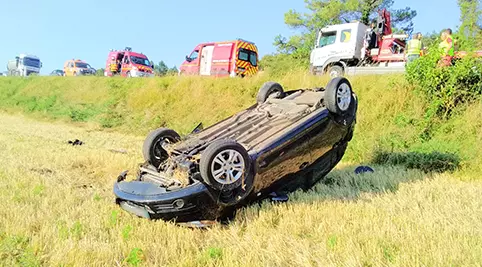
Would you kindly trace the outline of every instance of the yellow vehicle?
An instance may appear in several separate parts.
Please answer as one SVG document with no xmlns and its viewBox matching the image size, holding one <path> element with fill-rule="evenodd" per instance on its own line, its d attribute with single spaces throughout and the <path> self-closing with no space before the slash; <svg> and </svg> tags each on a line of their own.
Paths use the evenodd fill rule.
<svg viewBox="0 0 482 267">
<path fill-rule="evenodd" d="M 94 75 L 97 71 L 93 68 L 87 63 L 86 62 L 79 59 L 75 60 L 76 59 L 70 59 L 72 60 L 67 60 L 64 64 L 64 76 L 73 76 L 90 75 Z"/>
</svg>

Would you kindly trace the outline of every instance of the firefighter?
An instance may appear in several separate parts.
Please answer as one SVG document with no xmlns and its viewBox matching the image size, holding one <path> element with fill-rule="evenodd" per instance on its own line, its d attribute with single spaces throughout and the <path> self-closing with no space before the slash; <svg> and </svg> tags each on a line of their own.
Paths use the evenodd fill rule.
<svg viewBox="0 0 482 267">
<path fill-rule="evenodd" d="M 110 69 L 110 70 L 114 76 L 115 72 L 116 74 L 118 70 L 118 64 L 116 62 L 115 57 L 112 56 L 111 58 Z"/>
<path fill-rule="evenodd" d="M 415 37 L 408 41 L 407 46 L 407 64 L 411 63 L 411 62 L 420 57 L 423 48 L 422 39 L 422 35 L 419 31 L 415 36 Z"/>
</svg>

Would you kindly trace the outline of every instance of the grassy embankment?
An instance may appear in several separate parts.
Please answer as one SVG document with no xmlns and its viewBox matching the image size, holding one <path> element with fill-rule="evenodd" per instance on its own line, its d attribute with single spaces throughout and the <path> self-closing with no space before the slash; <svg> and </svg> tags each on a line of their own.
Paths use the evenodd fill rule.
<svg viewBox="0 0 482 267">
<path fill-rule="evenodd" d="M 73 122 L 88 122 L 99 127 L 96 129 L 111 130 L 141 136 L 145 136 L 149 131 L 159 126 L 170 127 L 182 134 L 188 133 L 201 121 L 207 126 L 253 104 L 258 89 L 263 82 L 270 80 L 278 81 L 286 88 L 292 89 L 325 85 L 328 79 L 313 76 L 302 73 L 292 73 L 281 77 L 271 77 L 263 75 L 250 79 L 223 79 L 192 77 L 170 77 L 159 79 L 133 79 L 94 77 L 33 77 L 29 79 L 19 79 L 5 78 L 0 79 L 0 109 L 12 112 L 18 111 L 39 118 L 55 119 Z M 358 77 L 350 79 L 360 100 L 359 121 L 354 139 L 349 148 L 348 159 L 358 162 L 371 161 L 378 152 L 419 152 L 415 155 L 401 155 L 401 160 L 416 160 L 432 152 L 445 153 L 453 153 L 460 157 L 464 178 L 477 178 L 482 169 L 482 136 L 482 101 L 460 110 L 449 121 L 429 120 L 424 119 L 427 104 L 407 84 L 402 76 L 379 76 L 377 77 Z M 424 162 L 439 158 L 435 155 L 429 156 Z"/>
<path fill-rule="evenodd" d="M 10 113 L 22 112 L 29 116 L 0 114 L 0 243 L 0 265 L 96 266 L 135 265 L 139 263 L 151 266 L 438 266 L 478 266 L 482 260 L 481 202 L 482 184 L 477 175 L 480 170 L 481 134 L 481 103 L 461 111 L 447 123 L 435 122 L 428 131 L 423 118 L 425 102 L 415 96 L 400 77 L 367 77 L 352 79 L 360 100 L 359 121 L 354 138 L 343 161 L 328 177 L 327 182 L 318 184 L 310 193 L 296 192 L 290 196 L 290 202 L 283 204 L 266 203 L 241 210 L 231 225 L 203 231 L 180 228 L 165 222 L 151 222 L 131 216 L 112 204 L 112 181 L 121 170 L 133 169 L 140 160 L 140 148 L 144 136 L 150 129 L 163 125 L 187 134 L 200 120 L 208 125 L 251 104 L 260 85 L 271 77 L 262 76 L 244 80 L 196 78 L 134 79 L 130 80 L 81 77 L 77 79 L 41 77 L 29 79 L 0 78 L 0 107 Z M 455 153 L 461 157 L 462 169 L 453 173 L 429 174 L 399 166 L 370 164 L 376 151 L 393 151 L 403 160 L 421 162 L 430 168 L 438 157 L 430 152 Z M 298 74 L 290 74 L 277 80 L 288 88 L 324 85 L 327 80 Z M 366 163 L 374 166 L 376 173 L 357 176 L 352 173 L 355 166 Z M 75 138 L 85 141 L 85 145 L 73 147 L 65 143 Z M 111 150 L 125 149 L 127 154 L 117 153 Z M 82 122 L 74 126 L 71 121 Z"/>
</svg>

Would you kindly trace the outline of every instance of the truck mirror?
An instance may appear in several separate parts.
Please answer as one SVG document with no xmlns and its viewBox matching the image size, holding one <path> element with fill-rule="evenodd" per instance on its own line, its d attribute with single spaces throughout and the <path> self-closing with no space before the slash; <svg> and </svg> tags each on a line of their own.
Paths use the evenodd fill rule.
<svg viewBox="0 0 482 267">
<path fill-rule="evenodd" d="M 185 57 L 186 61 L 191 62 L 191 59 L 186 55 Z"/>
</svg>

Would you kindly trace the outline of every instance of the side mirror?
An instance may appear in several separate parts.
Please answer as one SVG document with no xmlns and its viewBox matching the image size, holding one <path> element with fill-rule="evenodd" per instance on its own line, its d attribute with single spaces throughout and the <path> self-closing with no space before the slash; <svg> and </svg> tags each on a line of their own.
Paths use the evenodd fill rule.
<svg viewBox="0 0 482 267">
<path fill-rule="evenodd" d="M 186 54 L 185 60 L 186 58 L 186 61 L 191 62 L 191 60 Z"/>
</svg>

